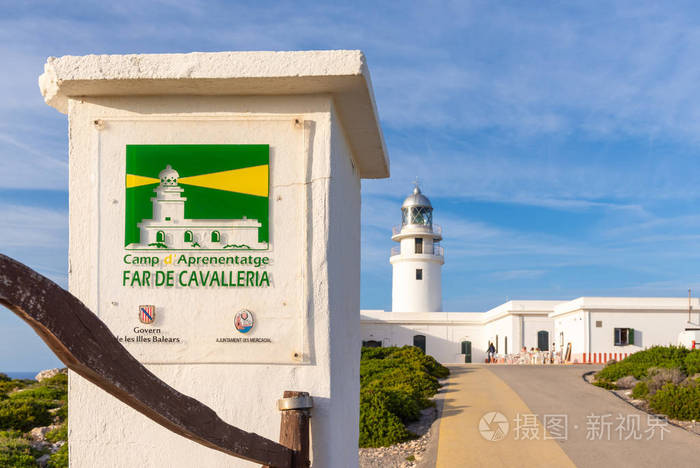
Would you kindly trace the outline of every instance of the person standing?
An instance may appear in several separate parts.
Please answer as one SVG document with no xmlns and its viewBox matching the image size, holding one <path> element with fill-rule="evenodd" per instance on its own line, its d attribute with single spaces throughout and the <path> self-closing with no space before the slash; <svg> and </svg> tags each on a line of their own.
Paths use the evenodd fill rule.
<svg viewBox="0 0 700 468">
<path fill-rule="evenodd" d="M 495 354 L 495 348 L 492 342 L 489 342 L 489 345 L 487 351 L 488 361 L 489 363 L 493 363 Z"/>
</svg>

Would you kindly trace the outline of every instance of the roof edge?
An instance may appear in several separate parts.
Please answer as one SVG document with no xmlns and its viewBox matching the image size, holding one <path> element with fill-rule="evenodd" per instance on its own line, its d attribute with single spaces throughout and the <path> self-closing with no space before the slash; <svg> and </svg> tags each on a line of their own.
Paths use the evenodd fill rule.
<svg viewBox="0 0 700 468">
<path fill-rule="evenodd" d="M 63 113 L 67 113 L 69 100 L 76 97 L 170 95 L 278 95 L 331 94 L 335 101 L 339 116 L 346 130 L 357 161 L 361 178 L 384 178 L 389 176 L 389 160 L 379 119 L 366 58 L 361 50 L 321 50 L 315 51 L 196 52 L 181 54 L 149 54 L 97 55 L 49 57 L 38 80 L 39 87 L 46 103 Z"/>
</svg>

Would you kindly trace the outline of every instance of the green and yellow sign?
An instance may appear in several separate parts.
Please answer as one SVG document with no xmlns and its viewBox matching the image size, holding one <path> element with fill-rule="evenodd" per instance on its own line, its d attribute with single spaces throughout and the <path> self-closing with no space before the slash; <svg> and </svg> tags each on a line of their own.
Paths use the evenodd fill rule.
<svg viewBox="0 0 700 468">
<path fill-rule="evenodd" d="M 141 250 L 267 250 L 269 238 L 269 145 L 127 145 L 125 188 L 126 198 L 124 246 L 128 249 Z"/>
</svg>

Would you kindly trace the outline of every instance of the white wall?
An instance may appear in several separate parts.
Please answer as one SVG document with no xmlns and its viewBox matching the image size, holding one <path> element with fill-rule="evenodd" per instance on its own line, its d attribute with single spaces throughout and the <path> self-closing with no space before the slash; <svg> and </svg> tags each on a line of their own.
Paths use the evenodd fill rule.
<svg viewBox="0 0 700 468">
<path fill-rule="evenodd" d="M 555 342 L 557 347 L 557 351 L 562 351 L 565 353 L 569 342 L 572 346 L 572 354 L 578 355 L 584 351 L 585 347 L 585 314 L 582 311 L 554 318 L 554 337 L 553 342 Z"/>
<path fill-rule="evenodd" d="M 677 345 L 679 333 L 687 326 L 688 312 L 656 311 L 591 311 L 590 348 L 582 352 L 632 353 L 656 345 Z M 634 345 L 620 346 L 614 346 L 614 328 L 633 328 L 635 333 Z M 602 321 L 602 327 L 596 328 L 596 321 Z"/>
<path fill-rule="evenodd" d="M 586 360 L 591 360 L 590 353 L 607 354 L 607 359 L 611 359 L 611 354 L 630 354 L 654 346 L 665 346 L 678 343 L 678 334 L 688 325 L 688 311 L 668 309 L 668 303 L 674 299 L 632 298 L 626 299 L 630 308 L 625 308 L 624 298 L 605 298 L 599 300 L 607 300 L 614 303 L 618 310 L 598 310 L 591 308 L 573 310 L 554 316 L 554 338 L 559 346 L 560 332 L 564 332 L 564 349 L 570 341 L 572 345 L 572 355 L 574 359 L 583 360 L 583 353 L 587 354 Z M 623 346 L 615 346 L 614 328 L 634 328 L 634 344 Z M 644 301 L 649 302 L 648 309 L 639 309 L 639 303 Z M 601 321 L 601 327 L 596 326 L 597 321 Z M 676 302 L 683 303 L 678 298 Z"/>
<path fill-rule="evenodd" d="M 398 322 L 394 321 L 382 323 L 363 319 L 361 323 L 362 337 L 363 341 L 373 340 L 382 342 L 382 346 L 398 346 L 413 345 L 413 336 L 418 335 L 426 335 L 426 352 L 442 363 L 450 363 L 465 362 L 461 354 L 461 341 L 472 341 L 472 362 L 483 362 L 486 355 L 486 347 L 483 343 L 482 329 L 480 325 L 433 323 Z M 396 315 L 393 311 L 385 314 Z"/>
<path fill-rule="evenodd" d="M 523 333 L 524 341 L 523 345 L 529 350 L 532 348 L 538 348 L 538 332 L 543 330 L 548 332 L 548 345 L 551 351 L 552 343 L 555 341 L 554 336 L 554 321 L 546 316 L 523 316 Z"/>
<path fill-rule="evenodd" d="M 514 338 L 516 335 L 518 316 L 506 315 L 495 320 L 489 322 L 484 325 L 484 342 L 479 344 L 486 349 L 488 348 L 488 341 L 492 342 L 497 349 L 497 354 L 502 355 L 506 354 L 506 338 L 507 340 L 507 353 L 511 354 L 519 350 L 513 345 L 517 345 Z"/>
<path fill-rule="evenodd" d="M 441 276 L 442 258 L 427 254 L 420 254 L 404 253 L 402 244 L 402 251 L 401 255 L 391 257 L 392 269 L 392 312 L 442 312 Z M 422 280 L 416 280 L 416 269 L 422 269 Z"/>
<path fill-rule="evenodd" d="M 318 256 L 316 268 L 322 269 L 324 262 L 328 262 L 329 299 L 328 310 L 331 316 L 329 349 L 324 351 L 330 353 L 331 383 L 331 398 L 334 404 L 328 406 L 329 411 L 322 423 L 324 427 L 315 427 L 314 416 L 311 422 L 318 445 L 324 445 L 323 450 L 327 452 L 323 460 L 315 459 L 318 466 L 332 466 L 337 466 L 354 467 L 358 465 L 359 415 L 360 380 L 359 375 L 361 344 L 359 308 L 360 310 L 360 224 L 361 199 L 360 194 L 361 182 L 345 132 L 334 108 L 331 123 L 331 180 L 326 182 L 330 195 L 327 224 L 330 228 L 327 253 Z M 318 221 L 325 211 L 322 204 L 313 218 L 315 225 L 324 226 Z M 319 431 L 328 431 L 322 439 Z"/>
<path fill-rule="evenodd" d="M 70 102 L 70 290 L 93 310 L 98 311 L 94 280 L 99 271 L 95 268 L 97 215 L 94 193 L 98 162 L 95 149 L 99 138 L 93 127 L 94 120 L 118 117 L 150 117 L 159 113 L 187 118 L 201 114 L 250 116 L 269 115 L 294 123 L 291 115 L 301 116 L 307 123 L 308 152 L 301 146 L 296 153 L 300 166 L 309 162 L 307 174 L 291 186 L 275 186 L 274 174 L 271 179 L 270 200 L 309 186 L 307 201 L 310 210 L 305 220 L 300 210 L 279 211 L 270 235 L 277 235 L 276 245 L 296 249 L 309 248 L 306 282 L 299 289 L 308 291 L 306 314 L 307 326 L 302 327 L 304 352 L 308 354 L 308 364 L 151 364 L 146 366 L 170 386 L 212 407 L 226 422 L 278 441 L 280 416 L 276 403 L 284 390 L 308 390 L 314 398 L 312 418 L 313 459 L 316 466 L 357 466 L 357 411 L 360 337 L 357 331 L 359 303 L 359 180 L 348 160 L 349 150 L 346 141 L 333 141 L 343 133 L 337 122 L 332 122 L 332 99 L 327 95 L 296 97 L 173 97 L 93 98 Z M 109 460 L 110 466 L 256 466 L 194 443 L 168 431 L 71 372 L 69 384 L 69 419 L 70 462 L 72 467 L 93 467 L 96 460 Z M 247 125 L 257 135 L 265 135 L 264 123 L 252 119 Z M 178 142 L 178 138 L 154 135 L 153 143 Z M 301 223 L 310 227 L 301 238 L 296 228 Z M 272 175 L 274 171 L 274 147 L 271 154 Z M 226 141 L 224 136 L 221 143 L 247 143 L 243 141 Z M 283 297 L 277 297 L 279 308 L 284 306 Z M 277 293 L 273 289 L 265 292 L 272 297 Z"/>
</svg>

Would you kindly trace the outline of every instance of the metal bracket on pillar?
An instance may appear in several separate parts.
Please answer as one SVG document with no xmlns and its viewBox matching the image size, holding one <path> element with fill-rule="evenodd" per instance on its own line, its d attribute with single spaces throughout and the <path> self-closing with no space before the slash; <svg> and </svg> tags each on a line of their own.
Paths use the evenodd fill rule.
<svg viewBox="0 0 700 468">
<path fill-rule="evenodd" d="M 280 438 L 279 440 L 280 444 L 292 450 L 292 461 L 290 466 L 294 468 L 307 468 L 311 465 L 309 456 L 310 448 L 309 422 L 310 416 L 310 411 L 313 406 L 313 400 L 308 392 L 288 391 L 284 391 L 283 398 L 278 400 L 278 408 L 281 412 Z"/>
<path fill-rule="evenodd" d="M 294 397 L 286 397 L 278 400 L 278 409 L 282 411 L 306 409 L 311 409 L 313 406 L 313 399 L 308 393 L 304 392 L 290 392 L 293 393 L 299 393 L 299 395 Z"/>
</svg>

